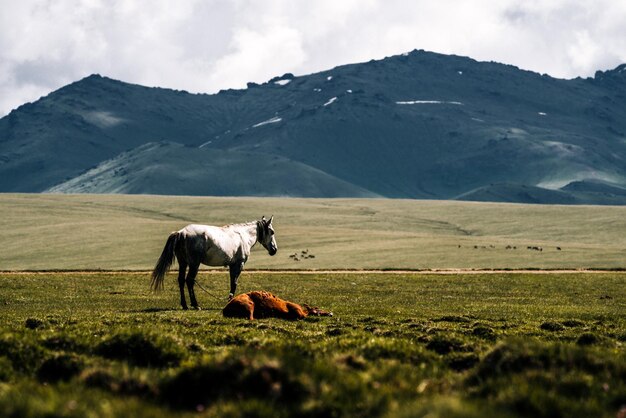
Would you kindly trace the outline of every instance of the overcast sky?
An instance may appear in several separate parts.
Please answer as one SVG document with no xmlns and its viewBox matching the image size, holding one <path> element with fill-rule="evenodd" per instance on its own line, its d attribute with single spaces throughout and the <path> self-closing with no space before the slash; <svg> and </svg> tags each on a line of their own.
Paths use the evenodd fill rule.
<svg viewBox="0 0 626 418">
<path fill-rule="evenodd" d="M 23 103 L 35 100 L 62 86 L 94 73 L 133 83 L 211 93 L 227 88 L 244 88 L 247 81 L 262 82 L 287 72 L 301 75 L 328 69 L 338 65 L 378 59 L 416 49 L 467 56 L 480 60 L 501 62 L 561 78 L 592 76 L 596 70 L 611 69 L 626 61 L 626 0 L 620 0 L 236 0 L 0 0 L 0 117 Z"/>
</svg>

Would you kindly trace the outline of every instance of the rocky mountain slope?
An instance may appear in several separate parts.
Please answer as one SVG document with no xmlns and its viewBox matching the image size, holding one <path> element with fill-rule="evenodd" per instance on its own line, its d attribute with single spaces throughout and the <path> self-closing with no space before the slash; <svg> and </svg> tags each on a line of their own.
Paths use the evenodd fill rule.
<svg viewBox="0 0 626 418">
<path fill-rule="evenodd" d="M 0 192 L 63 192 L 281 196 L 374 196 L 400 198 L 454 199 L 577 204 L 583 203 L 626 204 L 626 64 L 586 79 L 560 80 L 506 65 L 420 51 L 379 60 L 343 66 L 324 72 L 298 77 L 288 74 L 242 90 L 227 90 L 211 96 L 133 85 L 94 75 L 60 89 L 35 102 L 21 106 L 0 120 Z"/>
</svg>

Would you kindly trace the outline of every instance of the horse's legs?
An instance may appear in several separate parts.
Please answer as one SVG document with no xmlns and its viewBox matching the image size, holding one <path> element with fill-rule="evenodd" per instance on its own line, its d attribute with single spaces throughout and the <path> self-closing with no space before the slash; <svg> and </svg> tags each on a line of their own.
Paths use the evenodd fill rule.
<svg viewBox="0 0 626 418">
<path fill-rule="evenodd" d="M 230 290 L 229 299 L 233 298 L 235 294 L 238 282 L 238 279 L 243 269 L 244 263 L 237 263 L 229 265 L 230 275 Z"/>
<path fill-rule="evenodd" d="M 178 280 L 180 292 L 181 302 L 182 309 L 186 310 L 188 309 L 186 301 L 184 292 L 185 282 L 185 276 L 187 265 L 186 263 L 181 263 L 179 260 L 179 271 Z"/>
<path fill-rule="evenodd" d="M 195 295 L 194 289 L 195 279 L 199 269 L 199 264 L 190 264 L 189 269 L 188 276 L 187 274 L 186 282 L 190 298 L 192 308 L 198 309 L 198 304 Z"/>
</svg>

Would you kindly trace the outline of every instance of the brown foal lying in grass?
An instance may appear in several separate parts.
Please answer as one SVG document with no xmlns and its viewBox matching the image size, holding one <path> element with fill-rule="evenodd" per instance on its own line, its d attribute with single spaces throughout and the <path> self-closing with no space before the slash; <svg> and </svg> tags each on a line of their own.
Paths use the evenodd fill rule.
<svg viewBox="0 0 626 418">
<path fill-rule="evenodd" d="M 310 315 L 323 316 L 333 316 L 332 312 L 326 311 L 306 305 L 301 305 L 281 299 L 266 291 L 254 291 L 239 295 L 230 300 L 223 310 L 223 316 L 228 317 L 246 318 L 252 320 L 262 318 L 273 317 L 291 320 L 297 320 L 305 318 Z"/>
</svg>

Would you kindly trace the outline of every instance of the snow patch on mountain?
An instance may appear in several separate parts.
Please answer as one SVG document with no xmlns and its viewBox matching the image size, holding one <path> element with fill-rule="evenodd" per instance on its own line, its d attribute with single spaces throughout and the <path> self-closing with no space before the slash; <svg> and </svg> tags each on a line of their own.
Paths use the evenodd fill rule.
<svg viewBox="0 0 626 418">
<path fill-rule="evenodd" d="M 82 114 L 83 118 L 88 122 L 101 128 L 109 128 L 114 127 L 126 121 L 125 119 L 115 116 L 112 112 L 106 111 L 90 111 Z"/>
<path fill-rule="evenodd" d="M 401 105 L 427 104 L 446 104 L 459 105 L 463 105 L 463 103 L 462 102 L 454 101 L 449 101 L 427 100 L 412 100 L 410 101 L 396 101 L 396 104 Z"/>
<path fill-rule="evenodd" d="M 337 100 L 337 97 L 333 97 L 327 101 L 323 106 L 327 106 L 331 104 Z"/>
<path fill-rule="evenodd" d="M 275 116 L 277 117 L 274 117 L 265 121 L 258 123 L 252 126 L 254 128 L 269 124 L 281 122 L 282 120 L 282 118 Z"/>
</svg>

